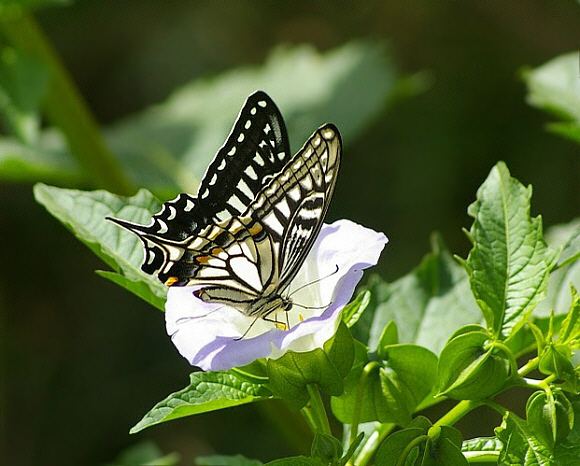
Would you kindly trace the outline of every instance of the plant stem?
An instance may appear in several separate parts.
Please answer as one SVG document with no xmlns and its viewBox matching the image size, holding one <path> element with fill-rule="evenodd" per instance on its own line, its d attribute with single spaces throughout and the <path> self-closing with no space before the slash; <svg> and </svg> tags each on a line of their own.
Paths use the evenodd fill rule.
<svg viewBox="0 0 580 466">
<path fill-rule="evenodd" d="M 380 363 L 376 361 L 371 361 L 365 365 L 361 375 L 359 383 L 357 389 L 357 394 L 355 402 L 353 417 L 350 434 L 350 440 L 351 444 L 356 438 L 358 433 L 358 427 L 360 420 L 364 392 L 369 374 L 380 367 Z"/>
<path fill-rule="evenodd" d="M 523 377 L 524 376 L 538 367 L 539 363 L 539 357 L 537 357 L 530 360 L 523 366 L 518 370 L 518 374 Z"/>
<path fill-rule="evenodd" d="M 328 418 L 317 384 L 307 384 L 307 390 L 310 395 L 310 404 L 312 415 L 317 427 L 320 432 L 328 435 L 332 435 Z"/>
<path fill-rule="evenodd" d="M 397 460 L 396 466 L 403 466 L 405 463 L 408 455 L 413 448 L 418 445 L 429 440 L 429 435 L 421 435 L 412 440 L 405 448 L 399 457 L 398 462 Z"/>
<path fill-rule="evenodd" d="M 392 431 L 396 427 L 395 424 L 381 424 L 375 432 L 371 434 L 370 438 L 365 443 L 356 459 L 356 466 L 366 466 L 382 442 Z"/>
<path fill-rule="evenodd" d="M 485 403 L 484 401 L 478 400 L 464 400 L 460 402 L 447 413 L 436 422 L 434 424 L 435 427 L 439 427 L 443 425 L 447 426 L 451 426 L 454 424 L 472 410 L 476 408 Z"/>
<path fill-rule="evenodd" d="M 14 47 L 42 62 L 49 73 L 47 90 L 44 100 L 45 113 L 49 121 L 61 130 L 67 141 L 70 151 L 84 171 L 97 185 L 120 194 L 129 195 L 134 191 L 134 187 L 106 145 L 98 127 L 82 97 L 49 41 L 32 16 L 22 9 L 16 9 L 9 12 L 4 11 L 0 16 L 0 25 L 4 33 Z"/>
<path fill-rule="evenodd" d="M 465 457 L 470 464 L 475 463 L 497 463 L 499 456 L 499 452 L 487 452 L 483 453 L 477 452 L 462 452 Z"/>
</svg>

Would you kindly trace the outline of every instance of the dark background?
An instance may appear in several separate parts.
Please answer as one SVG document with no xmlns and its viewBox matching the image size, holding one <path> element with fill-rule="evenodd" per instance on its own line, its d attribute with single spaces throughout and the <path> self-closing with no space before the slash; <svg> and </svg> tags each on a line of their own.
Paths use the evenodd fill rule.
<svg viewBox="0 0 580 466">
<path fill-rule="evenodd" d="M 580 35 L 580 6 L 575 1 L 497 1 L 273 2 L 84 0 L 67 7 L 45 8 L 35 16 L 50 37 L 99 121 L 105 124 L 164 99 L 175 87 L 197 77 L 209 77 L 236 66 L 261 63 L 275 45 L 310 43 L 323 51 L 360 38 L 386 43 L 401 73 L 427 71 L 431 86 L 422 94 L 391 106 L 345 151 L 343 169 L 328 219 L 346 217 L 385 232 L 391 240 L 377 269 L 389 281 L 406 274 L 429 249 L 429 234 L 439 230 L 452 251 L 465 257 L 470 246 L 460 229 L 471 224 L 465 210 L 495 162 L 505 160 L 514 177 L 534 187 L 532 215 L 542 214 L 545 226 L 566 222 L 578 215 L 580 203 L 578 146 L 546 132 L 544 127 L 551 117 L 525 104 L 525 86 L 517 74 L 524 66 L 537 66 L 558 55 L 577 49 Z M 179 451 L 187 465 L 195 454 L 240 454 L 265 460 L 296 453 L 264 419 L 262 411 L 250 406 L 183 419 L 129 437 L 128 431 L 157 401 L 187 384 L 190 367 L 175 351 L 165 333 L 162 314 L 92 272 L 104 265 L 32 199 L 31 185 L 0 182 L 0 384 L 0 463 L 8 465 L 97 465 L 114 460 L 121 449 L 144 439 L 154 439 L 164 452 Z M 466 436 L 492 433 L 477 414 L 460 424 Z"/>
</svg>

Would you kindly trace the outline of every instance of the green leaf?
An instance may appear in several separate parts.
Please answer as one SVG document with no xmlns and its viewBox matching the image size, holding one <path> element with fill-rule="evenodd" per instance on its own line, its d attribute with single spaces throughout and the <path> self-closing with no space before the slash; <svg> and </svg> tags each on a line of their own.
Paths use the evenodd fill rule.
<svg viewBox="0 0 580 466">
<path fill-rule="evenodd" d="M 506 339 L 513 334 L 524 324 L 525 320 L 545 295 L 550 271 L 556 259 L 556 252 L 548 248 L 543 239 L 541 217 L 530 218 L 530 208 L 531 188 L 526 188 L 510 175 L 504 163 L 500 162 L 491 171 L 488 177 L 477 193 L 477 200 L 468 207 L 468 214 L 474 218 L 474 222 L 469 233 L 473 246 L 465 263 L 473 293 L 485 317 L 488 327 L 495 337 Z"/>
<path fill-rule="evenodd" d="M 324 463 L 317 458 L 313 458 L 302 456 L 298 456 L 296 457 L 292 457 L 275 460 L 267 463 L 263 466 L 327 466 L 327 463 Z"/>
<path fill-rule="evenodd" d="M 341 322 L 334 337 L 324 344 L 324 349 L 319 348 L 312 351 L 300 353 L 289 351 L 277 360 L 268 359 L 267 369 L 271 387 L 275 395 L 281 398 L 295 409 L 299 409 L 306 405 L 310 398 L 307 388 L 308 384 L 316 383 L 322 390 L 331 395 L 340 395 L 344 389 L 343 379 L 347 376 L 353 363 L 354 355 L 353 340 L 348 329 L 345 324 Z"/>
<path fill-rule="evenodd" d="M 390 321 L 384 328 L 379 341 L 378 351 L 378 355 L 380 359 L 387 359 L 386 350 L 392 345 L 398 344 L 398 332 L 397 327 L 394 321 Z"/>
<path fill-rule="evenodd" d="M 422 456 L 427 441 L 426 430 L 421 428 L 406 428 L 389 435 L 381 445 L 377 451 L 375 461 L 375 466 L 397 466 L 401 456 L 409 444 L 414 441 L 418 443 L 413 448 L 414 452 L 410 451 L 409 454 L 418 457 Z M 416 440 L 425 435 L 424 442 Z"/>
<path fill-rule="evenodd" d="M 560 345 L 548 344 L 541 353 L 539 361 L 538 368 L 543 374 L 555 374 L 558 378 L 566 381 L 570 383 L 572 387 L 576 388 L 578 380 L 573 365 L 570 360 L 571 356 L 570 348 L 566 345 Z"/>
<path fill-rule="evenodd" d="M 147 413 L 141 421 L 131 429 L 131 433 L 135 433 L 153 425 L 187 416 L 235 406 L 270 398 L 271 394 L 263 385 L 250 383 L 240 378 L 232 371 L 219 371 L 217 372 L 197 372 L 190 374 L 190 384 L 183 389 L 170 395 L 165 399 L 154 406 L 152 410 Z"/>
<path fill-rule="evenodd" d="M 574 425 L 571 431 L 565 440 L 556 446 L 554 450 L 555 458 L 559 462 L 559 466 L 577 466 L 578 462 L 578 458 L 580 458 L 580 396 L 576 396 L 571 399 L 572 406 L 574 413 Z"/>
<path fill-rule="evenodd" d="M 540 441 L 552 451 L 554 446 L 566 438 L 574 425 L 574 411 L 572 405 L 565 395 L 561 390 L 555 390 L 551 393 L 547 394 L 543 391 L 537 391 L 528 399 L 526 407 L 526 415 L 528 428 L 536 437 Z"/>
<path fill-rule="evenodd" d="M 554 466 L 553 457 L 549 449 L 534 436 L 529 429 L 526 422 L 511 412 L 507 412 L 503 419 L 502 425 L 495 429 L 497 437 L 503 443 L 503 447 L 500 453 L 498 464 L 505 466 L 526 466 L 530 465 L 545 466 Z"/>
<path fill-rule="evenodd" d="M 343 309 L 342 314 L 342 320 L 346 323 L 347 327 L 351 328 L 359 319 L 370 302 L 371 298 L 371 293 L 367 290 L 362 292 L 350 303 Z"/>
<path fill-rule="evenodd" d="M 308 45 L 275 49 L 263 65 L 233 69 L 210 80 L 205 78 L 191 82 L 172 93 L 166 101 L 132 117 L 128 117 L 104 130 L 105 139 L 133 181 L 140 186 L 146 186 L 165 197 L 172 197 L 177 191 L 194 193 L 211 159 L 224 142 L 240 108 L 246 97 L 257 89 L 263 89 L 272 97 L 282 111 L 294 151 L 298 150 L 310 134 L 323 123 L 331 121 L 338 126 L 345 144 L 352 143 L 376 116 L 383 112 L 398 91 L 400 81 L 396 77 L 389 60 L 382 47 L 367 43 L 351 43 L 322 54 Z M 72 159 L 62 137 L 59 146 L 51 148 L 59 154 L 53 160 Z M 23 169 L 29 165 L 18 160 L 22 152 L 13 152 L 10 160 Z M 50 165 L 42 162 L 45 146 L 39 145 L 39 165 Z M 51 181 L 49 174 L 58 172 L 58 165 L 51 171 L 46 169 L 44 180 Z M 81 172 L 75 172 L 77 183 L 83 180 Z M 22 169 L 19 175 L 23 180 L 26 174 Z"/>
<path fill-rule="evenodd" d="M 580 81 L 578 77 L 578 52 L 573 52 L 558 57 L 535 69 L 525 71 L 523 75 L 528 87 L 528 94 L 527 99 L 530 104 L 548 111 L 564 119 L 573 120 L 569 127 L 575 127 L 577 131 L 580 126 Z"/>
<path fill-rule="evenodd" d="M 199 466 L 262 466 L 263 464 L 261 461 L 248 459 L 241 455 L 228 456 L 224 455 L 213 455 L 209 456 L 198 456 L 195 460 L 195 464 Z"/>
<path fill-rule="evenodd" d="M 311 451 L 311 457 L 318 458 L 325 464 L 336 464 L 342 456 L 343 450 L 343 445 L 339 440 L 332 436 L 316 432 L 313 441 Z"/>
<path fill-rule="evenodd" d="M 36 200 L 47 208 L 49 212 L 59 220 L 96 254 L 117 272 L 122 272 L 123 278 L 106 272 L 106 277 L 135 293 L 162 310 L 167 288 L 154 277 L 141 271 L 141 266 L 143 259 L 143 248 L 139 239 L 134 235 L 122 229 L 105 219 L 108 216 L 120 218 L 142 224 L 146 224 L 150 221 L 151 213 L 160 210 L 160 202 L 144 189 L 131 198 L 125 198 L 102 191 L 89 192 L 64 189 L 38 184 L 33 188 Z"/>
<path fill-rule="evenodd" d="M 418 267 L 402 278 L 388 285 L 375 279 L 370 291 L 374 294 L 366 314 L 374 318 L 368 334 L 368 339 L 364 340 L 372 350 L 376 349 L 385 327 L 390 320 L 396 322 L 400 342 L 411 342 L 425 347 L 438 354 L 451 334 L 462 325 L 481 321 L 481 313 L 472 295 L 465 271 L 457 263 L 445 247 L 439 235 L 433 235 L 432 240 L 433 252 L 427 255 Z"/>
<path fill-rule="evenodd" d="M 501 441 L 496 437 L 480 437 L 476 438 L 470 439 L 462 441 L 462 446 L 461 448 L 463 452 L 499 452 L 503 445 Z"/>
<path fill-rule="evenodd" d="M 580 263 L 577 259 L 580 252 L 580 219 L 576 219 L 569 223 L 564 225 L 559 225 L 551 227 L 546 233 L 546 240 L 549 246 L 555 249 L 560 248 L 561 252 L 558 266 L 551 274 L 546 297 L 538 306 L 533 315 L 544 316 L 549 316 L 552 309 L 557 315 L 567 313 L 571 305 L 570 285 L 573 285 L 576 289 L 580 289 Z"/>
<path fill-rule="evenodd" d="M 437 359 L 435 355 L 425 348 L 416 345 L 406 344 L 390 345 L 384 349 L 385 359 L 379 363 L 373 363 L 377 366 L 367 375 L 362 398 L 362 404 L 360 412 L 360 422 L 367 422 L 377 420 L 381 422 L 391 422 L 400 425 L 407 425 L 411 419 L 411 415 L 419 404 L 431 391 L 435 383 Z M 364 345 L 357 342 L 355 346 L 356 351 L 355 362 L 351 371 L 345 381 L 345 390 L 343 395 L 330 399 L 333 412 L 338 419 L 345 423 L 352 423 L 358 391 L 363 371 L 369 360 Z"/>
<path fill-rule="evenodd" d="M 32 143 L 37 139 L 40 123 L 40 116 L 38 110 L 39 103 L 46 90 L 48 73 L 42 62 L 12 47 L 6 46 L 0 46 L 0 111 L 19 139 L 28 143 Z"/>
<path fill-rule="evenodd" d="M 114 462 L 107 465 L 108 466 L 177 466 L 179 462 L 180 458 L 179 454 L 175 453 L 164 455 L 160 449 L 151 441 L 143 441 L 139 443 L 131 446 L 122 451 Z"/>
<path fill-rule="evenodd" d="M 574 286 L 571 283 L 571 298 L 572 302 L 568 313 L 564 319 L 561 326 L 560 333 L 559 331 L 557 342 L 561 344 L 567 344 L 580 337 L 580 298 Z"/>
<path fill-rule="evenodd" d="M 439 361 L 437 378 L 438 380 L 439 394 L 448 396 L 457 399 L 479 399 L 488 397 L 498 392 L 504 385 L 508 378 L 508 364 L 504 357 L 484 348 L 490 336 L 487 332 L 474 330 L 463 333 L 459 333 L 449 341 L 441 353 Z"/>
<path fill-rule="evenodd" d="M 462 437 L 459 431 L 453 427 L 445 426 L 441 426 L 439 434 L 434 441 L 430 441 L 427 445 L 421 465 L 424 466 L 467 466 L 469 463 L 461 451 Z"/>
</svg>

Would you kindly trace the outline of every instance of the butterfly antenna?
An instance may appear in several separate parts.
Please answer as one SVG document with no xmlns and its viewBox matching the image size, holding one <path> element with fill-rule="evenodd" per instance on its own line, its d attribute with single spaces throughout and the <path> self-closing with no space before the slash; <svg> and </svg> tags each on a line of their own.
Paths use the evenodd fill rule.
<svg viewBox="0 0 580 466">
<path fill-rule="evenodd" d="M 336 269 L 334 271 L 323 277 L 317 279 L 311 282 L 301 286 L 295 290 L 294 290 L 290 293 L 288 297 L 290 297 L 297 292 L 307 287 L 317 283 L 332 276 L 333 275 L 338 272 L 339 268 L 338 264 L 335 265 Z"/>
<path fill-rule="evenodd" d="M 329 304 L 322 306 L 309 306 L 298 304 L 300 303 L 293 302 L 293 305 L 296 306 L 300 307 L 304 309 L 313 310 L 319 310 L 328 308 L 332 303 L 332 300 Z"/>
<path fill-rule="evenodd" d="M 238 341 L 243 339 L 248 333 L 253 326 L 260 317 L 258 315 L 252 322 L 246 330 L 243 335 L 239 336 L 241 337 L 234 338 L 234 341 Z"/>
</svg>

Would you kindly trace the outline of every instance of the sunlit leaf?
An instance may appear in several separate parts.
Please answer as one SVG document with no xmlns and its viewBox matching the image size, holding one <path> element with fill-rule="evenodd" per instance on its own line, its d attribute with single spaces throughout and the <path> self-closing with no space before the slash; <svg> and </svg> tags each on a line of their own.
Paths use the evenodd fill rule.
<svg viewBox="0 0 580 466">
<path fill-rule="evenodd" d="M 158 403 L 137 425 L 132 428 L 131 432 L 134 433 L 156 424 L 183 417 L 248 403 L 269 398 L 271 394 L 263 385 L 250 383 L 239 378 L 235 373 L 227 371 L 220 372 L 195 372 L 190 375 L 190 384 L 183 389 L 170 395 L 164 400 Z"/>
</svg>

